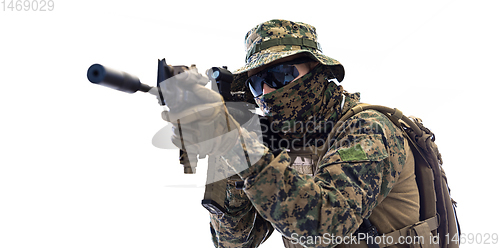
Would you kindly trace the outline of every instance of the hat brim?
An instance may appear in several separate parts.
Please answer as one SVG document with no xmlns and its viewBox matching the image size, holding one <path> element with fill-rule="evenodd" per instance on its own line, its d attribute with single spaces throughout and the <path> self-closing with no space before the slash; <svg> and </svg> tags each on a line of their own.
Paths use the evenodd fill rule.
<svg viewBox="0 0 500 248">
<path fill-rule="evenodd" d="M 291 49 L 284 52 L 282 48 L 278 48 L 276 52 L 268 50 L 264 50 L 254 54 L 249 58 L 245 66 L 233 72 L 234 78 L 232 86 L 232 91 L 246 91 L 249 95 L 247 101 L 253 102 L 253 97 L 250 92 L 246 87 L 245 83 L 248 78 L 247 72 L 250 70 L 255 69 L 259 67 L 267 65 L 273 62 L 293 55 L 302 54 L 308 56 L 326 66 L 331 66 L 332 70 L 336 77 L 339 83 L 343 80 L 345 72 L 343 67 L 341 63 L 334 59 L 324 55 L 316 50 L 301 49 Z"/>
<path fill-rule="evenodd" d="M 246 81 L 247 73 L 248 71 L 271 63 L 277 60 L 285 58 L 294 55 L 299 54 L 303 54 L 310 57 L 324 65 L 335 67 L 334 72 L 336 77 L 339 82 L 343 80 L 344 76 L 344 69 L 340 62 L 334 59 L 324 55 L 320 53 L 315 50 L 313 51 L 305 49 L 301 49 L 299 50 L 295 50 L 274 52 L 270 52 L 265 50 L 252 55 L 248 60 L 245 66 L 241 68 L 234 71 L 235 80 L 241 80 Z"/>
</svg>

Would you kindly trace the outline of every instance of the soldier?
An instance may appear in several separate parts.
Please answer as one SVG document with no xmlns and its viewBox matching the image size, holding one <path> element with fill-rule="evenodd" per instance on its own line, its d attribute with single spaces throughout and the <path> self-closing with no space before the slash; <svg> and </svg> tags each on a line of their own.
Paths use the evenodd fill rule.
<svg viewBox="0 0 500 248">
<path fill-rule="evenodd" d="M 235 84 L 247 87 L 268 121 L 269 129 L 262 134 L 267 142 L 260 142 L 258 138 L 235 121 L 220 102 L 220 97 L 201 88 L 193 90 L 194 94 L 206 100 L 206 104 L 170 116 L 170 120 L 181 119 L 185 145 L 195 153 L 220 155 L 236 174 L 227 185 L 225 207 L 228 213 L 220 216 L 212 214 L 210 226 L 215 247 L 258 247 L 276 230 L 282 235 L 285 247 L 366 247 L 375 243 L 382 247 L 391 247 L 398 240 L 382 240 L 383 235 L 413 224 L 419 221 L 419 195 L 415 177 L 413 155 L 407 140 L 402 133 L 385 115 L 373 110 L 360 112 L 343 123 L 337 123 L 340 117 L 359 104 L 359 93 L 353 94 L 347 93 L 339 83 L 344 79 L 344 68 L 339 62 L 322 54 L 315 28 L 308 24 L 283 20 L 272 20 L 258 25 L 246 34 L 246 65 L 235 72 Z M 179 131 L 176 122 L 172 121 L 175 127 L 174 144 L 181 146 Z M 242 182 L 242 187 L 235 187 L 238 181 Z M 392 247 L 407 247 L 406 243 Z M 196 131 L 202 126 L 209 129 Z"/>
</svg>

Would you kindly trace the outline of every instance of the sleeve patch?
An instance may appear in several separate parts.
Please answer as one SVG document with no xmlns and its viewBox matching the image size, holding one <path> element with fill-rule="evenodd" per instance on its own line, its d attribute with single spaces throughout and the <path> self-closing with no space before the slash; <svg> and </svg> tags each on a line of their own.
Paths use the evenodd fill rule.
<svg viewBox="0 0 500 248">
<path fill-rule="evenodd" d="M 354 146 L 349 148 L 339 149 L 338 152 L 343 162 L 344 161 L 357 161 L 368 160 L 368 159 L 367 155 L 359 143 Z"/>
</svg>

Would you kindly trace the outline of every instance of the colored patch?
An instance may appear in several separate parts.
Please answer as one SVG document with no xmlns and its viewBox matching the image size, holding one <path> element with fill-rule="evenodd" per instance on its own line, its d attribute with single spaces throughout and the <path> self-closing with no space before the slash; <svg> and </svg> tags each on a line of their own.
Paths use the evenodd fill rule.
<svg viewBox="0 0 500 248">
<path fill-rule="evenodd" d="M 357 161 L 368 160 L 368 158 L 366 154 L 360 144 L 357 144 L 353 147 L 343 149 L 339 149 L 338 152 L 343 162 L 344 161 Z"/>
</svg>

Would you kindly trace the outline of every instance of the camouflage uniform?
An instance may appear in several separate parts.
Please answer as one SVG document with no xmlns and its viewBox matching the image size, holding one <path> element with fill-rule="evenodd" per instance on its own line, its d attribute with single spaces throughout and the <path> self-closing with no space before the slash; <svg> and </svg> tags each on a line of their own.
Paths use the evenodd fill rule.
<svg viewBox="0 0 500 248">
<path fill-rule="evenodd" d="M 369 218 L 381 233 L 387 233 L 419 221 L 419 197 L 415 180 L 413 155 L 403 134 L 385 115 L 372 110 L 359 113 L 347 120 L 337 131 L 332 129 L 338 118 L 359 103 L 359 94 L 347 94 L 339 85 L 327 80 L 326 75 L 333 76 L 342 81 L 344 70 L 338 62 L 321 54 L 318 50 L 319 45 L 294 46 L 287 43 L 269 43 L 275 38 L 279 39 L 285 37 L 316 39 L 315 29 L 310 25 L 281 20 L 273 20 L 255 27 L 247 36 L 248 50 L 247 65 L 238 71 L 236 82 L 240 84 L 246 80 L 246 71 L 296 53 L 304 53 L 322 63 L 307 75 L 293 83 L 271 93 L 273 97 L 267 96 L 257 100 L 258 105 L 269 104 L 274 114 L 268 117 L 280 123 L 290 120 L 310 120 L 313 116 L 317 122 L 312 131 L 305 132 L 286 125 L 280 127 L 280 137 L 287 139 L 321 140 L 325 141 L 289 149 L 273 150 L 260 143 L 249 132 L 242 132 L 246 153 L 231 151 L 224 155 L 226 162 L 238 172 L 238 176 L 231 179 L 227 187 L 226 209 L 228 213 L 221 216 L 211 215 L 211 228 L 214 245 L 218 247 L 257 247 L 268 238 L 275 228 L 283 237 L 286 247 L 340 247 L 359 242 L 349 238 L 359 227 L 364 219 Z M 237 168 L 247 164 L 248 158 L 255 151 L 263 151 L 263 157 L 247 169 L 242 171 Z M 265 41 L 274 46 L 256 49 L 252 47 Z M 244 189 L 236 189 L 234 182 L 244 180 Z M 343 242 L 337 246 L 339 236 Z M 310 161 L 309 165 L 300 162 Z"/>
</svg>

